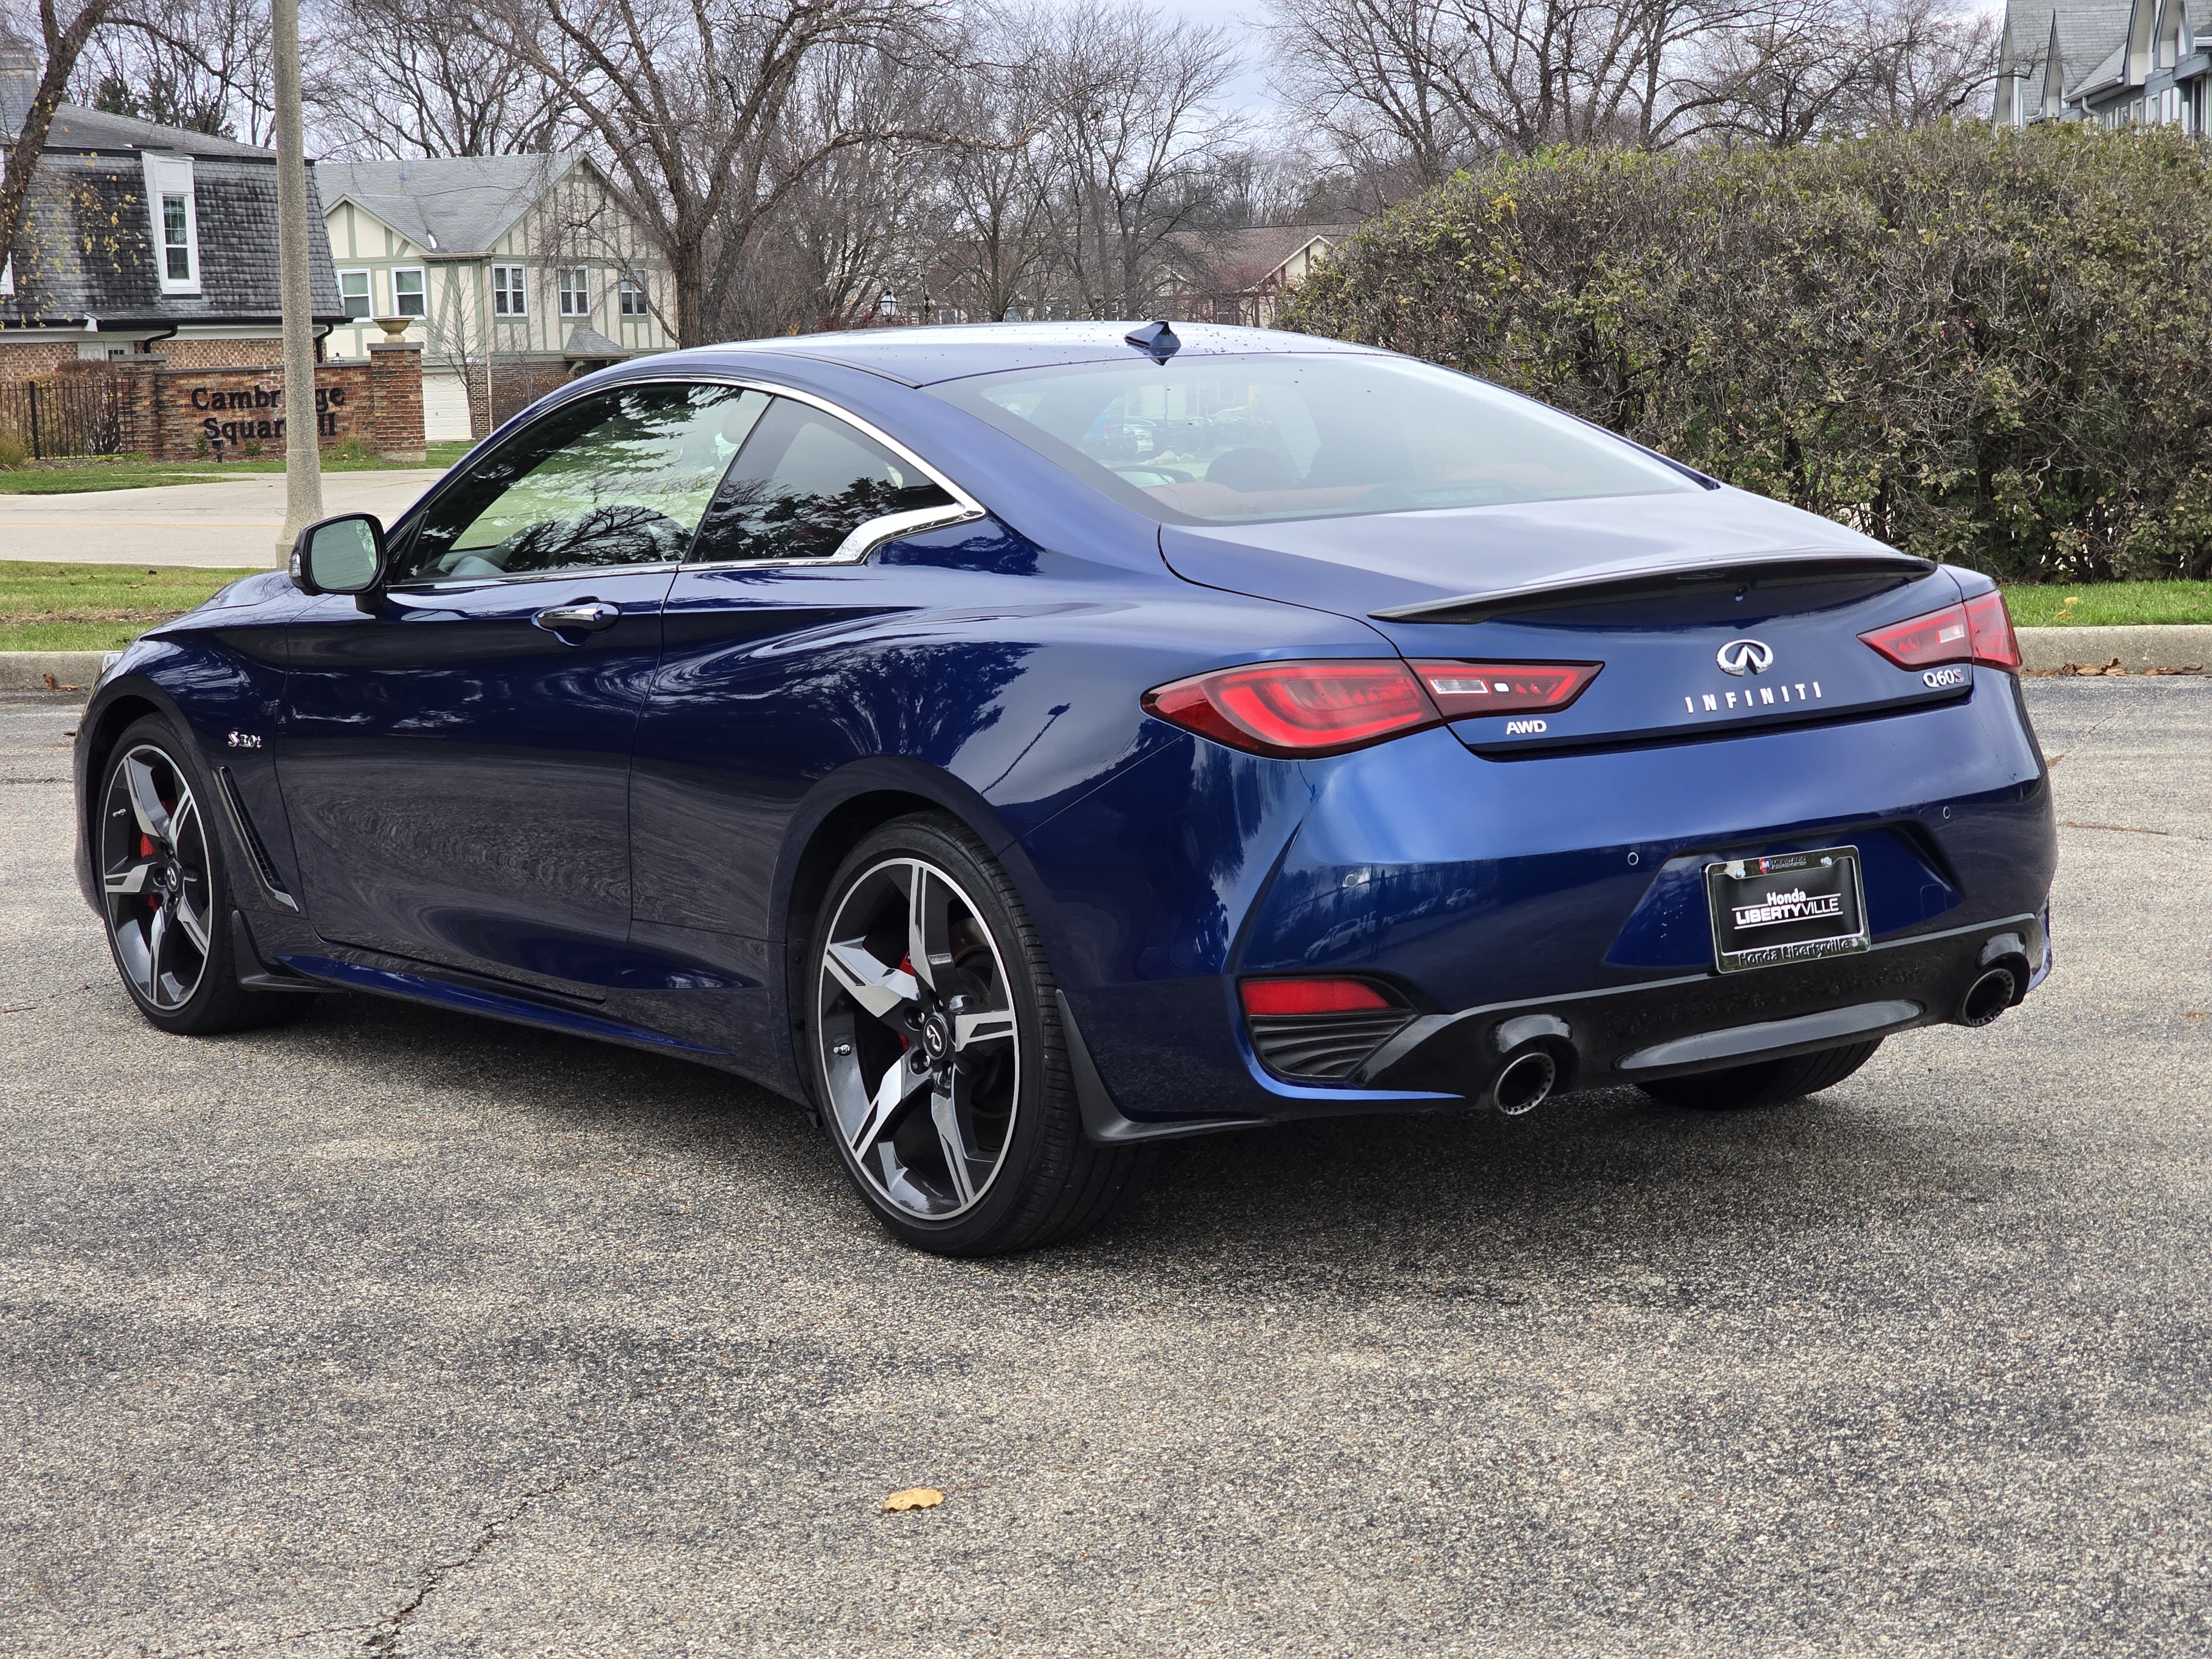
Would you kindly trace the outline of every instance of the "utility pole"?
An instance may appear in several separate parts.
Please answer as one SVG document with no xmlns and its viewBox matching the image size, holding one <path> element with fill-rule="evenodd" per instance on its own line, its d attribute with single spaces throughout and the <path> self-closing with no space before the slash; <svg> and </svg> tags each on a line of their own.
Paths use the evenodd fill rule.
<svg viewBox="0 0 2212 1659">
<path fill-rule="evenodd" d="M 278 185 L 278 234 L 284 367 L 283 383 L 286 423 L 286 522 L 275 550 L 276 565 L 285 564 L 300 529 L 324 516 L 314 379 L 310 247 L 303 125 L 298 0 L 274 0 L 272 21 Z"/>
</svg>

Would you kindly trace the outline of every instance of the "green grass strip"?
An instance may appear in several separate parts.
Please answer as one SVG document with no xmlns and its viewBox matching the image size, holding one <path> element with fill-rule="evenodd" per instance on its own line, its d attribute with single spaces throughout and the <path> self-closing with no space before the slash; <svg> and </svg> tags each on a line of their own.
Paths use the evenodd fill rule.
<svg viewBox="0 0 2212 1659">
<path fill-rule="evenodd" d="M 2151 581 L 2009 586 L 2003 591 L 2016 627 L 2102 626 L 2212 623 L 2212 581 L 2160 580 Z"/>
<path fill-rule="evenodd" d="M 63 495 L 216 482 L 241 474 L 281 474 L 285 469 L 282 457 L 226 461 L 218 465 L 210 462 L 152 462 L 133 457 L 95 457 L 31 463 L 0 471 L 0 495 Z M 391 462 L 370 452 L 340 448 L 325 452 L 321 465 L 325 472 L 400 470 L 417 464 Z M 428 444 L 423 467 L 450 468 L 472 446 L 467 440 Z"/>
<path fill-rule="evenodd" d="M 118 649 L 149 627 L 188 611 L 238 577 L 259 573 L 248 569 L 207 569 L 137 565 L 53 563 L 27 561 L 0 561 L 0 651 L 82 651 Z"/>
</svg>

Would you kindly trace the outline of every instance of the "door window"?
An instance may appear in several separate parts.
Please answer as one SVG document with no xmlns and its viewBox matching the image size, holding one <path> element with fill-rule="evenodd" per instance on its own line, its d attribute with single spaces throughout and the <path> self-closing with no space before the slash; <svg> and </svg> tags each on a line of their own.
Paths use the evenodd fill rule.
<svg viewBox="0 0 2212 1659">
<path fill-rule="evenodd" d="M 827 558 L 835 554 L 854 529 L 889 514 L 954 505 L 953 497 L 920 469 L 849 423 L 790 398 L 770 399 L 713 501 L 690 555 L 692 562 Z"/>
<path fill-rule="evenodd" d="M 771 401 L 766 394 L 718 385 L 648 382 L 581 398 L 553 410 L 515 434 L 432 503 L 398 574 L 400 580 L 490 577 L 571 568 L 635 565 L 680 560 L 722 475 Z"/>
</svg>

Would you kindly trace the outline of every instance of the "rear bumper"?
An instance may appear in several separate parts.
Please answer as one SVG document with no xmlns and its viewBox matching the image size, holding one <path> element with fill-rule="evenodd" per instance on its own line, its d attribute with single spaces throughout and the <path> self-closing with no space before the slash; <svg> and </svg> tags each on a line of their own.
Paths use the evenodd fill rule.
<svg viewBox="0 0 2212 1659">
<path fill-rule="evenodd" d="M 2040 917 L 2021 915 L 1877 945 L 1867 952 L 1725 975 L 1707 974 L 1608 990 L 1495 1004 L 1416 1018 L 1376 1052 L 1357 1073 L 1357 1085 L 1377 1090 L 1430 1091 L 1483 1099 L 1511 1058 L 1534 1047 L 1547 1049 L 1559 1066 L 1562 1088 L 1597 1088 L 1675 1077 L 1821 1050 L 1924 1025 L 1959 1022 L 1971 990 L 1996 968 L 2011 972 L 2014 981 L 2001 1006 L 2021 1000 L 2046 957 L 2047 940 Z"/>
</svg>

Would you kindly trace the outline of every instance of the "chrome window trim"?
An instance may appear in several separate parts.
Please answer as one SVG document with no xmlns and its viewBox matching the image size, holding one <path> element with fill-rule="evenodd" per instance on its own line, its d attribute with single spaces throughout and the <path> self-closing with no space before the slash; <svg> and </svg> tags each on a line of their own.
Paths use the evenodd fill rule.
<svg viewBox="0 0 2212 1659">
<path fill-rule="evenodd" d="M 689 558 L 624 566 L 568 566 L 552 570 L 390 585 L 386 592 L 415 593 L 560 577 L 585 573 L 625 574 L 667 568 L 677 570 L 810 568 L 862 563 L 877 548 L 905 535 L 974 521 L 988 516 L 988 508 L 908 448 L 863 418 L 817 395 L 772 383 L 727 374 L 702 372 L 641 376 L 580 394 L 588 396 L 616 392 L 631 386 L 711 384 L 791 398 L 845 422 L 885 447 L 953 498 L 950 504 L 884 515 L 855 526 L 831 555 L 824 557 L 692 562 Z M 455 479 L 451 474 L 422 505 L 424 515 Z M 544 411 L 550 415 L 571 399 Z M 690 533 L 696 544 L 699 526 Z"/>
<path fill-rule="evenodd" d="M 582 580 L 602 575 L 623 575 L 677 570 L 681 567 L 678 561 L 665 560 L 618 565 L 577 564 L 544 570 L 504 573 L 495 575 L 447 576 L 434 581 L 410 581 L 388 585 L 384 591 L 394 594 L 415 594 L 468 591 L 481 587 L 521 584 L 560 579 Z"/>
</svg>

